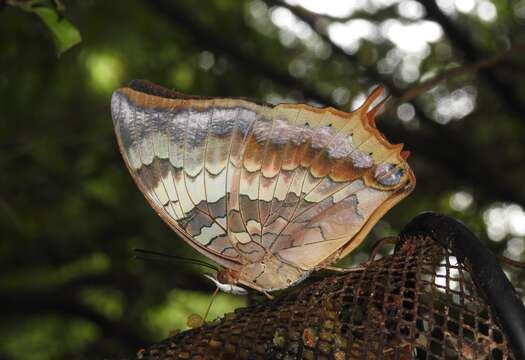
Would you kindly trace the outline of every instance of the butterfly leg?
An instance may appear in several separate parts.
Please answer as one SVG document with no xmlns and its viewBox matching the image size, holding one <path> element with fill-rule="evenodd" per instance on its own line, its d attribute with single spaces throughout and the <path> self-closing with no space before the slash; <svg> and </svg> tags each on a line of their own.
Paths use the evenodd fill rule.
<svg viewBox="0 0 525 360">
<path fill-rule="evenodd" d="M 190 328 L 196 328 L 201 326 L 205 324 L 205 322 L 215 298 L 221 288 L 217 287 L 213 293 L 208 306 L 205 313 L 203 317 L 197 314 L 191 314 L 188 318 L 187 323 Z"/>
<path fill-rule="evenodd" d="M 264 291 L 261 292 L 269 299 L 267 300 L 273 300 L 274 298 L 274 296 L 270 295 L 268 292 Z"/>
<path fill-rule="evenodd" d="M 338 267 L 330 266 L 323 266 L 319 268 L 321 269 L 319 270 L 325 269 L 323 270 L 328 270 L 343 273 L 345 273 L 357 271 L 361 271 L 367 268 L 365 267 L 367 266 L 357 266 L 349 268 Z"/>
<path fill-rule="evenodd" d="M 205 313 L 203 317 L 203 322 L 205 322 L 210 310 L 214 300 L 219 291 L 219 288 L 217 287 L 214 292 L 212 296 L 209 304 Z"/>
<path fill-rule="evenodd" d="M 243 280 L 241 280 L 237 281 L 241 284 L 251 288 L 260 292 L 266 296 L 269 300 L 273 300 L 274 298 L 273 296 L 269 294 L 266 290 L 252 282 L 250 282 Z"/>
<path fill-rule="evenodd" d="M 390 236 L 392 237 L 387 237 L 380 240 L 375 243 L 371 252 L 368 260 L 364 264 L 349 268 L 343 268 L 331 266 L 323 266 L 319 268 L 322 269 L 339 272 L 344 273 L 356 271 L 361 271 L 365 269 L 368 265 L 372 263 L 382 247 L 386 244 L 395 244 L 398 240 L 398 236 Z"/>
<path fill-rule="evenodd" d="M 375 259 L 381 248 L 386 244 L 395 244 L 398 242 L 399 238 L 398 236 L 390 236 L 379 240 L 374 244 L 369 257 L 368 262 L 369 263 L 373 262 Z"/>
</svg>

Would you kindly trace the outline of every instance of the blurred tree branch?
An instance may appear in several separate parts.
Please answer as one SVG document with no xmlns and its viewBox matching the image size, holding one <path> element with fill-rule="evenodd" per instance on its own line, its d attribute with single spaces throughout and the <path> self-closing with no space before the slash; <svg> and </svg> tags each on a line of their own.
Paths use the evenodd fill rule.
<svg viewBox="0 0 525 360">
<path fill-rule="evenodd" d="M 346 60 L 351 62 L 361 70 L 368 79 L 385 85 L 393 94 L 397 96 L 402 95 L 391 79 L 378 73 L 373 67 L 364 66 L 355 55 L 350 54 L 331 40 L 326 31 L 326 23 L 321 22 L 310 12 L 303 8 L 291 6 L 280 0 L 264 0 L 269 6 L 279 6 L 284 7 L 291 11 L 296 17 L 305 23 L 330 47 L 334 54 Z M 297 13 L 297 8 L 302 9 L 303 10 Z"/>
<path fill-rule="evenodd" d="M 324 26 L 333 23 L 343 23 L 355 19 L 366 19 L 372 21 L 376 21 L 391 18 L 392 11 L 398 4 L 387 6 L 378 10 L 372 14 L 369 12 L 362 10 L 358 10 L 347 16 L 341 17 L 333 16 L 325 14 L 320 14 L 312 12 L 300 5 L 292 5 L 285 2 L 274 0 L 267 0 L 266 3 L 272 6 L 280 6 L 286 8 L 296 15 L 300 15 L 302 19 L 307 18 L 309 19 L 318 26 Z"/>
<path fill-rule="evenodd" d="M 488 58 L 479 61 L 475 63 L 471 63 L 445 70 L 433 77 L 412 87 L 407 90 L 394 102 L 390 102 L 389 106 L 393 107 L 404 102 L 412 102 L 420 95 L 432 89 L 440 83 L 449 79 L 455 77 L 469 73 L 475 72 L 498 65 L 523 48 L 519 47 L 515 47 L 515 48 L 507 50 Z"/>
<path fill-rule="evenodd" d="M 417 0 L 425 9 L 427 14 L 426 17 L 440 24 L 451 43 L 458 52 L 469 62 L 475 63 L 482 59 L 487 57 L 484 51 L 477 46 L 466 31 L 465 31 L 445 14 L 443 13 L 434 0 Z M 505 81 L 490 67 L 486 67 L 479 70 L 482 76 L 493 90 L 494 94 L 501 100 L 514 115 L 521 119 L 525 119 L 525 108 L 524 101 L 520 99 L 517 95 L 513 85 Z"/>
<path fill-rule="evenodd" d="M 469 63 L 478 64 L 477 68 L 488 83 L 495 91 L 497 96 L 512 110 L 513 114 L 521 118 L 525 118 L 525 107 L 520 99 L 516 95 L 512 85 L 499 78 L 494 69 L 489 68 L 494 64 L 485 63 L 484 59 L 489 58 L 488 61 L 491 62 L 500 56 L 499 54 L 490 57 L 477 47 L 465 32 L 440 10 L 434 0 L 418 0 L 425 8 L 427 12 L 427 18 L 437 22 L 442 26 L 452 44 L 465 58 Z M 328 16 L 312 13 L 300 6 L 291 5 L 279 0 L 265 0 L 269 5 L 285 7 L 301 20 L 308 24 L 322 37 L 324 41 L 330 43 L 333 49 L 338 53 L 346 56 L 353 61 L 359 63 L 355 56 L 350 55 L 341 48 L 333 43 L 324 32 L 327 24 L 334 21 L 347 21 Z M 389 78 L 382 76 L 373 70 L 365 72 L 370 79 L 378 81 L 386 85 L 393 91 L 394 95 L 404 97 L 394 91 L 395 87 Z M 511 49 L 512 53 L 518 52 L 515 49 Z M 518 49 L 523 50 L 519 46 Z"/>
</svg>

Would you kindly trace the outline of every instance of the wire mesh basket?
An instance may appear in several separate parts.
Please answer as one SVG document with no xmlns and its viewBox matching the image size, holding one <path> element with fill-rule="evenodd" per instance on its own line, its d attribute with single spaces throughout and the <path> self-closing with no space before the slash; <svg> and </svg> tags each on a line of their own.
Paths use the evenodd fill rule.
<svg viewBox="0 0 525 360">
<path fill-rule="evenodd" d="M 367 264 L 364 270 L 331 276 L 270 301 L 237 310 L 210 324 L 178 334 L 139 352 L 138 359 L 349 359 L 525 359 L 525 309 L 493 256 L 469 230 L 455 220 L 428 212 L 417 217 L 402 231 L 392 255 Z"/>
</svg>

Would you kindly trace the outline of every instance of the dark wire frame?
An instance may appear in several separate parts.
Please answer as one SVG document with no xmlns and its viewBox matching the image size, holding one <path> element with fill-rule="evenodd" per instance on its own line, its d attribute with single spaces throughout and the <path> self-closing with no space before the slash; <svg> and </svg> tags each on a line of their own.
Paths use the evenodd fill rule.
<svg viewBox="0 0 525 360">
<path fill-rule="evenodd" d="M 446 216 L 428 212 L 421 214 L 412 220 L 401 232 L 401 239 L 407 239 L 413 236 L 429 234 L 434 239 L 445 247 L 451 249 L 460 262 L 469 265 L 472 278 L 496 316 L 504 332 L 517 359 L 525 359 L 525 308 L 522 301 L 500 266 L 494 254 L 486 248 L 476 236 L 464 225 L 456 220 Z"/>
<path fill-rule="evenodd" d="M 493 255 L 470 230 L 452 218 L 432 213 L 425 213 L 414 218 L 402 231 L 393 254 L 367 264 L 364 270 L 328 277 L 282 295 L 273 300 L 240 309 L 202 327 L 180 333 L 138 352 L 137 359 L 336 359 L 521 359 L 525 359 L 525 308 Z"/>
</svg>

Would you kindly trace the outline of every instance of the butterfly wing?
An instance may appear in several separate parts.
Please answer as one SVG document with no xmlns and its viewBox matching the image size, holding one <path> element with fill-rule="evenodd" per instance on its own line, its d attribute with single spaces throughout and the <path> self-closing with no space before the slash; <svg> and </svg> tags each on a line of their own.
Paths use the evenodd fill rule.
<svg viewBox="0 0 525 360">
<path fill-rule="evenodd" d="M 115 92 L 112 99 L 112 113 L 119 146 L 131 174 L 153 208 L 180 236 L 202 253 L 227 268 L 238 269 L 248 263 L 257 264 L 270 252 L 282 261 L 299 269 L 310 270 L 343 256 L 360 244 L 368 232 L 384 213 L 409 193 L 415 185 L 415 178 L 401 152 L 401 145 L 391 145 L 375 127 L 374 120 L 376 109 L 368 112 L 370 105 L 381 93 L 375 91 L 361 108 L 349 114 L 331 108 L 320 109 L 304 105 L 283 104 L 273 107 L 238 99 L 195 98 L 167 90 L 149 83 L 139 82 Z"/>
<path fill-rule="evenodd" d="M 193 98 L 144 82 L 134 82 L 130 87 L 117 90 L 113 95 L 111 105 L 113 119 L 119 147 L 130 173 L 150 204 L 167 224 L 176 231 L 183 239 L 202 253 L 223 266 L 235 269 L 243 261 L 229 240 L 227 232 L 227 211 L 229 191 L 235 170 L 241 157 L 241 146 L 258 112 L 262 110 L 263 106 L 242 100 Z"/>
<path fill-rule="evenodd" d="M 319 109 L 304 105 L 279 105 L 260 114 L 256 119 L 244 145 L 242 166 L 237 169 L 228 215 L 231 219 L 230 237 L 242 256 L 253 262 L 261 261 L 268 251 L 284 262 L 305 270 L 310 270 L 347 254 L 362 242 L 367 233 L 386 211 L 411 192 L 415 184 L 415 177 L 401 154 L 402 145 L 391 145 L 375 127 L 374 120 L 377 108 L 369 112 L 370 105 L 381 93 L 376 90 L 361 108 L 350 114 L 331 109 Z"/>
</svg>

